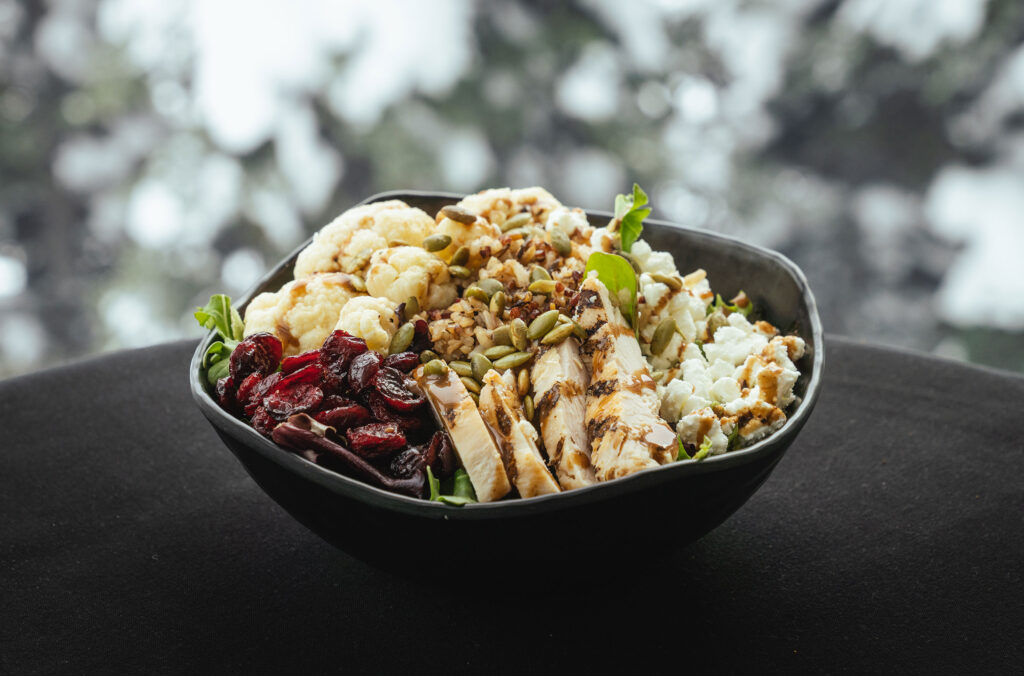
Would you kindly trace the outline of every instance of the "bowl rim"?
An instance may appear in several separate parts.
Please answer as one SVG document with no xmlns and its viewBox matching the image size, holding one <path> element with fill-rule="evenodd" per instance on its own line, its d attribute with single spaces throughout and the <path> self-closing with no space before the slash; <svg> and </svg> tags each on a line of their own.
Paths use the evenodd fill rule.
<svg viewBox="0 0 1024 676">
<path fill-rule="evenodd" d="M 647 219 L 647 223 L 684 233 L 686 237 L 723 242 L 770 260 L 790 275 L 799 290 L 809 316 L 809 336 L 802 336 L 812 349 L 812 371 L 803 399 L 781 428 L 748 447 L 695 461 L 674 462 L 648 469 L 611 481 L 544 496 L 486 503 L 476 503 L 458 507 L 392 493 L 322 467 L 280 447 L 241 420 L 224 411 L 208 393 L 200 375 L 200 364 L 208 346 L 214 339 L 214 330 L 209 331 L 199 343 L 190 362 L 189 380 L 193 399 L 214 427 L 274 463 L 334 493 L 381 508 L 430 519 L 471 520 L 532 515 L 622 497 L 655 485 L 678 480 L 685 476 L 711 473 L 769 458 L 785 449 L 810 417 L 821 390 L 824 362 L 824 335 L 814 296 L 802 270 L 786 256 L 776 251 L 743 241 L 736 237 L 655 219 Z M 459 200 L 466 196 L 458 193 L 412 190 L 392 190 L 374 194 L 360 202 L 356 206 L 392 199 L 425 198 Z M 241 308 L 248 304 L 262 285 L 292 263 L 300 251 L 312 241 L 311 235 L 256 282 L 234 305 Z M 586 209 L 587 218 L 610 219 L 613 215 L 606 211 Z"/>
</svg>

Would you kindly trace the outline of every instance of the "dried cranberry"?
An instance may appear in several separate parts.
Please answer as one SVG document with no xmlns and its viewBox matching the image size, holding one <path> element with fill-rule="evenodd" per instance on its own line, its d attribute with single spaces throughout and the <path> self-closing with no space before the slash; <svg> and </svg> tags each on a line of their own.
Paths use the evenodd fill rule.
<svg viewBox="0 0 1024 676">
<path fill-rule="evenodd" d="M 319 363 L 313 363 L 289 374 L 285 375 L 283 371 L 281 372 L 283 377 L 271 392 L 279 390 L 290 389 L 298 385 L 319 385 L 322 376 L 323 368 Z"/>
<path fill-rule="evenodd" d="M 281 363 L 281 372 L 287 375 L 291 373 L 318 361 L 320 354 L 318 350 L 311 350 L 298 355 L 285 358 Z"/>
<path fill-rule="evenodd" d="M 284 377 L 281 372 L 275 372 L 265 378 L 256 385 L 249 396 L 248 401 L 242 402 L 246 415 L 252 417 L 256 408 L 260 406 L 264 397 L 277 386 Z"/>
<path fill-rule="evenodd" d="M 389 406 L 399 411 L 408 412 L 418 407 L 425 402 L 423 397 L 410 391 L 406 386 L 404 375 L 396 369 L 383 365 L 374 376 L 372 380 L 373 387 L 381 394 Z"/>
<path fill-rule="evenodd" d="M 402 479 L 408 478 L 425 469 L 426 465 L 424 457 L 418 449 L 414 448 L 408 448 L 395 456 L 388 467 L 388 473 L 395 478 Z"/>
<path fill-rule="evenodd" d="M 457 467 L 457 460 L 451 440 L 446 432 L 439 430 L 432 437 L 424 453 L 424 458 L 427 465 L 431 467 L 434 474 L 439 478 L 446 478 L 452 475 Z"/>
<path fill-rule="evenodd" d="M 396 423 L 371 423 L 358 427 L 350 428 L 345 434 L 352 451 L 361 457 L 374 457 L 388 454 L 397 450 L 406 445 L 406 438 Z"/>
<path fill-rule="evenodd" d="M 247 406 L 250 402 L 254 391 L 263 379 L 262 375 L 258 373 L 252 373 L 243 380 L 239 386 L 238 391 L 236 396 L 239 403 L 243 406 Z"/>
<path fill-rule="evenodd" d="M 383 360 L 383 365 L 394 368 L 400 371 L 407 373 L 412 370 L 415 366 L 419 364 L 419 358 L 416 352 L 408 351 L 390 355 Z"/>
<path fill-rule="evenodd" d="M 234 381 L 229 375 L 219 379 L 216 383 L 215 390 L 219 404 L 224 410 L 234 413 L 238 411 L 238 403 L 235 391 Z"/>
<path fill-rule="evenodd" d="M 329 362 L 339 362 L 342 366 L 346 367 L 356 355 L 366 352 L 367 348 L 365 341 L 342 330 L 336 330 L 327 338 L 320 349 L 320 361 L 325 364 Z"/>
<path fill-rule="evenodd" d="M 369 387 L 372 379 L 376 374 L 381 364 L 382 360 L 381 356 L 375 351 L 369 351 L 358 355 L 353 358 L 349 367 L 348 378 L 349 384 L 353 392 L 358 393 Z"/>
<path fill-rule="evenodd" d="M 407 413 L 402 413 L 391 408 L 383 397 L 377 391 L 371 391 L 366 398 L 366 402 L 377 421 L 396 423 L 406 433 L 421 429 L 427 422 L 429 415 L 426 411 Z"/>
<path fill-rule="evenodd" d="M 278 423 L 269 414 L 264 407 L 259 407 L 254 410 L 250 420 L 253 427 L 259 432 L 265 436 L 270 437 L 274 429 Z"/>
<path fill-rule="evenodd" d="M 269 414 L 277 420 L 282 421 L 292 415 L 316 409 L 322 403 L 324 395 L 320 388 L 312 384 L 303 383 L 286 388 L 277 388 L 263 399 L 263 405 Z"/>
<path fill-rule="evenodd" d="M 414 337 L 410 346 L 410 350 L 418 353 L 431 348 L 432 344 L 429 338 L 428 323 L 423 319 L 417 319 L 414 323 Z"/>
<path fill-rule="evenodd" d="M 265 332 L 254 334 L 246 338 L 237 345 L 230 356 L 230 375 L 239 383 L 246 377 L 255 372 L 265 376 L 275 372 L 281 360 L 282 352 L 282 344 L 274 335 Z"/>
<path fill-rule="evenodd" d="M 367 408 L 355 402 L 349 400 L 347 404 L 327 408 L 325 404 L 321 406 L 321 410 L 313 416 L 319 423 L 333 427 L 338 430 L 343 430 L 351 427 L 363 425 L 372 421 L 373 417 Z"/>
</svg>

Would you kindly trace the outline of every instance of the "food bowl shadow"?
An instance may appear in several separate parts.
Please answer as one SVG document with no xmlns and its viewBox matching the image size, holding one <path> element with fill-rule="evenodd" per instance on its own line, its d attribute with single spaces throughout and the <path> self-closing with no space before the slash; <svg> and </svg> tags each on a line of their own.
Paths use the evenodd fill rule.
<svg viewBox="0 0 1024 676">
<path fill-rule="evenodd" d="M 200 363 L 213 334 L 201 342 L 190 365 L 190 383 L 194 400 L 218 434 L 259 486 L 297 520 L 343 551 L 374 565 L 403 575 L 428 576 L 439 567 L 474 572 L 534 568 L 538 573 L 558 575 L 553 565 L 592 566 L 595 561 L 645 561 L 693 542 L 728 518 L 763 484 L 809 418 L 819 395 L 824 361 L 823 336 L 814 298 L 801 271 L 783 255 L 725 236 L 657 221 L 645 222 L 644 239 L 656 250 L 671 251 L 680 270 L 706 269 L 714 289 L 726 297 L 745 289 L 763 318 L 786 331 L 795 331 L 807 344 L 806 353 L 797 364 L 802 373 L 795 390 L 800 398 L 781 430 L 747 448 L 703 460 L 674 463 L 594 486 L 543 497 L 455 507 L 394 495 L 325 469 L 275 445 L 246 424 L 220 409 L 201 376 Z M 373 196 L 365 202 L 399 198 L 432 214 L 461 196 L 443 193 L 391 192 Z M 272 270 L 239 302 L 239 308 L 262 291 L 275 291 L 290 279 L 299 248 Z M 588 211 L 592 224 L 605 225 L 610 215 Z"/>
</svg>

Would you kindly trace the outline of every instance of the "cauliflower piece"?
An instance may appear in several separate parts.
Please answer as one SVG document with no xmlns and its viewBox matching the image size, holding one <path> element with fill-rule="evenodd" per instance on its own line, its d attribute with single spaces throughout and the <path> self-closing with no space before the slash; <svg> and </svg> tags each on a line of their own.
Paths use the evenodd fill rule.
<svg viewBox="0 0 1024 676">
<path fill-rule="evenodd" d="M 333 330 L 343 330 L 353 335 L 364 339 L 371 350 L 386 352 L 399 326 L 397 311 L 398 303 L 388 298 L 368 296 L 360 296 L 350 300 L 345 306 Z"/>
<path fill-rule="evenodd" d="M 348 302 L 359 294 L 352 285 L 350 275 L 342 273 L 323 273 L 287 283 L 277 293 L 263 293 L 253 299 L 245 309 L 245 336 L 260 332 L 270 332 L 282 342 L 285 357 L 320 347 L 337 322 L 342 310 Z"/>
<path fill-rule="evenodd" d="M 411 207 L 398 199 L 354 207 L 343 213 L 315 234 L 313 240 L 298 256 L 295 267 L 295 278 L 299 279 L 320 272 L 332 272 L 339 271 L 353 273 L 361 271 L 369 262 L 373 253 L 399 241 L 407 245 L 418 246 L 434 230 L 434 220 L 420 209 Z"/>
<path fill-rule="evenodd" d="M 486 190 L 466 197 L 457 205 L 482 217 L 492 224 L 499 227 L 513 215 L 523 212 L 529 212 L 536 223 L 543 224 L 547 222 L 550 212 L 563 205 L 545 189 L 538 187 L 533 187 L 514 190 L 506 187 Z"/>
<path fill-rule="evenodd" d="M 422 309 L 437 309 L 447 307 L 456 299 L 458 292 L 450 277 L 447 266 L 437 257 L 421 248 L 413 246 L 401 246 L 380 250 L 373 254 L 366 280 L 367 289 L 371 295 L 387 298 L 397 303 L 404 302 L 415 295 Z"/>
<path fill-rule="evenodd" d="M 469 259 L 465 266 L 475 270 L 482 266 L 494 255 L 500 252 L 503 248 L 500 228 L 479 217 L 472 223 L 466 224 L 442 217 L 437 225 L 436 232 L 448 235 L 452 240 L 450 245 L 436 254 L 446 261 L 450 261 L 455 252 L 461 247 L 465 246 L 469 252 Z"/>
</svg>

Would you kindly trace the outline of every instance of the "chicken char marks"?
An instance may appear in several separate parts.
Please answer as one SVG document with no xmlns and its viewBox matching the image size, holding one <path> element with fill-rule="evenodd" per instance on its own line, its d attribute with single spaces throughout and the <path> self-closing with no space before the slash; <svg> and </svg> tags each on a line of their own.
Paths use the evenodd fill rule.
<svg viewBox="0 0 1024 676">
<path fill-rule="evenodd" d="M 590 277 L 584 281 L 574 309 L 574 318 L 588 335 L 582 346 L 583 359 L 590 364 L 591 379 L 586 391 L 585 425 L 590 444 L 592 464 L 598 481 L 606 481 L 671 462 L 676 455 L 676 434 L 658 414 L 660 404 L 656 392 L 656 387 L 632 330 L 628 326 L 620 311 L 611 303 L 607 289 L 596 277 Z"/>
</svg>

